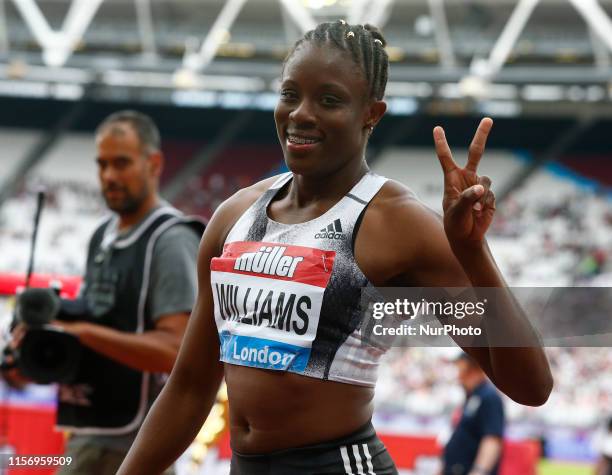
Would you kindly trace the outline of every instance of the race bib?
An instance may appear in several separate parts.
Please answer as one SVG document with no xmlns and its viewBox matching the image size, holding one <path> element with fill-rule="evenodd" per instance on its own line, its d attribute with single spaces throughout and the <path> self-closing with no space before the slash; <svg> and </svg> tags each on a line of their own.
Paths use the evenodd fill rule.
<svg viewBox="0 0 612 475">
<path fill-rule="evenodd" d="M 221 360 L 228 363 L 270 369 L 297 372 L 303 372 L 308 362 L 312 343 L 316 336 L 324 291 L 330 279 L 336 252 L 306 247 L 260 242 L 233 242 L 225 245 L 222 256 L 211 261 L 211 283 L 214 300 L 215 316 L 221 344 Z"/>
</svg>

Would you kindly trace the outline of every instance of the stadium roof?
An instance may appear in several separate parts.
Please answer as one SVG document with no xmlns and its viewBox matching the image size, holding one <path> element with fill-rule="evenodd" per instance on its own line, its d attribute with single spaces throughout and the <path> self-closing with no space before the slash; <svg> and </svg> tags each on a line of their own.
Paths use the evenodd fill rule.
<svg viewBox="0 0 612 475">
<path fill-rule="evenodd" d="M 352 23 L 373 23 L 383 28 L 389 44 L 387 48 L 392 64 L 387 95 L 395 100 L 395 110 L 408 113 L 429 102 L 486 101 L 497 114 L 516 115 L 547 110 L 551 102 L 569 104 L 568 112 L 577 108 L 609 115 L 611 102 L 612 0 L 179 0 L 0 0 L 0 95 L 77 99 L 86 93 L 88 84 L 96 85 L 95 95 L 102 99 L 116 99 L 137 97 L 147 101 L 197 106 L 218 105 L 239 108 L 247 102 L 256 108 L 268 109 L 273 102 L 279 65 L 292 43 L 319 21 L 343 18 Z"/>
</svg>

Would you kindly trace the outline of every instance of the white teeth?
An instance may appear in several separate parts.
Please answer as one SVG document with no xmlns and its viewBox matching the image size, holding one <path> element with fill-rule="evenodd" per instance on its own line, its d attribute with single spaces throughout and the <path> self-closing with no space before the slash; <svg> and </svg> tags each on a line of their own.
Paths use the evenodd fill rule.
<svg viewBox="0 0 612 475">
<path fill-rule="evenodd" d="M 312 144 L 316 143 L 320 141 L 319 139 L 310 138 L 302 137 L 294 135 L 288 135 L 288 138 L 289 142 L 297 144 Z"/>
</svg>

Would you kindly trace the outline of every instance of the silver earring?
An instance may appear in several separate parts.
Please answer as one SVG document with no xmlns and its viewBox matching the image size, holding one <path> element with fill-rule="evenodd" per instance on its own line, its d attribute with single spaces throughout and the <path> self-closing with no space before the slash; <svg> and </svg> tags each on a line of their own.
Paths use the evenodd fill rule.
<svg viewBox="0 0 612 475">
<path fill-rule="evenodd" d="M 355 33 L 353 31 L 349 31 L 346 35 L 347 40 L 348 39 L 351 38 L 355 36 Z"/>
</svg>

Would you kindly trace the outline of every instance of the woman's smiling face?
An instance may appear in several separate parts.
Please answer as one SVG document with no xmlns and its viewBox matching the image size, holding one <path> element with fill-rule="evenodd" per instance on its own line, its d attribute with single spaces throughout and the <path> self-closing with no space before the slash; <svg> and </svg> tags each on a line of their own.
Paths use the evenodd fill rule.
<svg viewBox="0 0 612 475">
<path fill-rule="evenodd" d="M 349 161 L 357 158 L 361 160 L 368 134 L 369 122 L 375 123 L 380 117 L 373 117 L 376 113 L 372 105 L 376 103 L 385 105 L 380 101 L 371 101 L 367 96 L 368 87 L 363 73 L 347 53 L 331 46 L 319 46 L 304 42 L 294 52 L 285 65 L 281 80 L 280 95 L 274 114 L 278 136 L 282 147 L 287 165 L 294 173 L 306 175 L 325 175 L 341 168 Z"/>
</svg>

